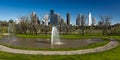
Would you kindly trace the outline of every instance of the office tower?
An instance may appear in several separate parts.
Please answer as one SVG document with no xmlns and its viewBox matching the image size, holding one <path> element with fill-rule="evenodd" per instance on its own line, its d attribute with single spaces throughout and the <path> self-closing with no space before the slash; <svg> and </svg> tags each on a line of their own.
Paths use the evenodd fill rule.
<svg viewBox="0 0 120 60">
<path fill-rule="evenodd" d="M 68 13 L 66 14 L 67 20 L 67 25 L 70 25 L 70 13 Z"/>
<path fill-rule="evenodd" d="M 18 20 L 17 18 L 15 21 L 15 24 L 19 24 L 20 22 L 19 18 Z"/>
<path fill-rule="evenodd" d="M 92 22 L 92 17 L 90 12 L 88 15 L 88 26 L 91 26 Z"/>
<path fill-rule="evenodd" d="M 37 17 L 37 23 L 40 24 L 41 24 L 40 19 L 39 21 L 39 17 Z"/>
<path fill-rule="evenodd" d="M 50 22 L 53 26 L 54 25 L 58 26 L 60 24 L 61 18 L 60 20 L 60 15 L 53 12 L 55 11 L 51 10 L 50 11 Z"/>
<path fill-rule="evenodd" d="M 60 22 L 60 15 L 58 14 L 53 14 L 52 17 L 52 25 L 58 26 L 58 25 Z"/>
<path fill-rule="evenodd" d="M 37 25 L 38 23 L 37 19 L 38 20 L 37 14 L 34 12 L 32 12 L 31 16 L 31 20 L 33 25 Z"/>
<path fill-rule="evenodd" d="M 57 24 L 60 25 L 61 20 L 60 15 L 61 14 L 55 14 L 57 15 L 56 20 L 57 18 Z"/>
<path fill-rule="evenodd" d="M 54 20 L 53 22 L 54 13 L 54 10 L 50 10 L 50 24 L 53 24 Z"/>
<path fill-rule="evenodd" d="M 63 18 L 61 18 L 61 25 L 64 25 L 65 23 Z"/>
<path fill-rule="evenodd" d="M 47 14 L 45 15 L 44 15 L 43 19 L 44 25 L 46 25 L 47 27 L 48 23 L 49 15 Z"/>
<path fill-rule="evenodd" d="M 78 14 L 76 20 L 76 25 L 80 26 L 80 14 Z"/>
<path fill-rule="evenodd" d="M 94 16 L 92 20 L 92 25 L 96 25 L 96 18 Z"/>
<path fill-rule="evenodd" d="M 55 24 L 58 25 L 60 24 L 61 20 L 60 15 L 59 14 L 55 14 L 58 16 L 56 16 L 56 20 Z"/>
<path fill-rule="evenodd" d="M 54 14 L 54 10 L 50 10 L 50 14 Z"/>
</svg>

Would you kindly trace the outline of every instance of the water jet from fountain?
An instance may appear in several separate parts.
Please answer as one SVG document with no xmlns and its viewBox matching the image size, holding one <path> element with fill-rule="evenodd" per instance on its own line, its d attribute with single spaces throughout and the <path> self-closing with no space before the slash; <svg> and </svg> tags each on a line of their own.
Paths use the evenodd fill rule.
<svg viewBox="0 0 120 60">
<path fill-rule="evenodd" d="M 59 38 L 59 33 L 56 27 L 54 26 L 52 27 L 51 38 L 51 44 L 55 44 L 59 45 L 62 44 Z"/>
</svg>

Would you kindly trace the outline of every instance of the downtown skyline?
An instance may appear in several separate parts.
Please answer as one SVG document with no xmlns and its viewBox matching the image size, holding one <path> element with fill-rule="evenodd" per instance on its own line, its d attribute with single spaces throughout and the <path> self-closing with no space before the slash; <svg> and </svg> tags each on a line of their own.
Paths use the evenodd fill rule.
<svg viewBox="0 0 120 60">
<path fill-rule="evenodd" d="M 10 19 L 14 19 L 14 20 L 22 16 L 29 16 L 32 12 L 36 12 L 37 14 L 40 18 L 44 16 L 45 14 L 49 14 L 51 9 L 53 9 L 55 12 L 56 13 L 60 14 L 61 18 L 63 18 L 66 22 L 66 13 L 70 13 L 71 17 L 71 23 L 75 25 L 76 21 L 76 18 L 78 14 L 81 14 L 79 13 L 86 15 L 84 16 L 88 16 L 89 11 L 90 12 L 92 13 L 92 17 L 95 17 L 98 23 L 99 20 L 100 22 L 100 16 L 111 16 L 112 18 L 111 20 L 112 24 L 116 23 L 120 23 L 120 16 L 119 18 L 120 10 L 120 3 L 119 5 L 120 1 L 118 0 L 104 0 L 106 1 L 102 0 L 0 0 L 1 1 L 0 4 L 0 20 L 6 20 L 8 21 Z"/>
</svg>

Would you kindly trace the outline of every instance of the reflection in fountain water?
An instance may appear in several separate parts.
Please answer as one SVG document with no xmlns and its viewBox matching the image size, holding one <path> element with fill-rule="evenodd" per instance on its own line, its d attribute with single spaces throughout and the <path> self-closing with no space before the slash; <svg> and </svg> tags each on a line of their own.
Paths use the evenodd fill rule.
<svg viewBox="0 0 120 60">
<path fill-rule="evenodd" d="M 14 25 L 11 23 L 9 23 L 8 28 L 8 39 L 10 43 L 9 42 L 10 45 L 16 42 L 17 41 L 14 33 Z"/>
<path fill-rule="evenodd" d="M 104 40 L 100 39 L 85 39 L 81 40 L 77 39 L 75 40 L 65 39 L 61 39 L 62 43 L 63 42 L 65 43 L 60 45 L 58 44 L 50 44 L 50 40 L 43 39 L 39 38 L 23 38 L 15 37 L 15 40 L 8 40 L 7 37 L 5 37 L 1 39 L 0 42 L 1 43 L 5 44 L 9 44 L 13 46 L 23 47 L 32 48 L 77 48 L 85 46 L 89 46 L 87 45 L 98 42 L 104 42 Z"/>
</svg>

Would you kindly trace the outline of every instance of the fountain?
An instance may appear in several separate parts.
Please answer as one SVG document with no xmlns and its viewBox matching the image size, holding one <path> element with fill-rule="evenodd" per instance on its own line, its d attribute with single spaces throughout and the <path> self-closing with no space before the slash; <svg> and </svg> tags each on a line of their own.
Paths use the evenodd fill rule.
<svg viewBox="0 0 120 60">
<path fill-rule="evenodd" d="M 59 33 L 56 27 L 54 26 L 52 27 L 51 38 L 51 43 L 52 45 L 55 44 L 59 44 L 57 45 L 62 44 L 60 41 L 59 37 Z M 44 18 L 43 16 L 44 25 L 47 26 L 48 24 L 49 15 L 47 14 L 45 14 Z M 45 28 L 46 30 L 46 27 Z"/>
<path fill-rule="evenodd" d="M 59 44 L 57 45 L 62 44 L 60 41 L 59 37 L 59 33 L 56 27 L 54 26 L 52 27 L 51 38 L 51 44 Z"/>
<path fill-rule="evenodd" d="M 75 39 L 61 39 L 60 41 L 59 37 L 59 33 L 58 28 L 57 30 L 58 24 L 57 23 L 53 25 L 51 33 L 51 39 L 48 40 L 40 38 L 23 38 L 17 37 L 15 36 L 15 32 L 14 27 L 15 29 L 15 24 L 9 23 L 8 30 L 8 34 L 10 35 L 3 37 L 5 38 L 0 39 L 0 43 L 6 44 L 10 44 L 10 45 L 19 47 L 34 48 L 77 48 L 85 46 L 89 46 L 89 44 L 93 44 L 94 43 L 104 41 L 100 39 L 85 39 L 81 40 L 77 39 L 73 40 Z M 43 18 L 44 23 L 45 27 L 48 25 L 49 15 L 45 15 Z M 62 40 L 62 44 L 61 42 Z"/>
<path fill-rule="evenodd" d="M 8 25 L 8 34 L 9 36 L 12 30 L 11 27 L 12 29 L 12 24 L 10 22 Z"/>
<path fill-rule="evenodd" d="M 8 40 L 12 38 L 13 27 L 11 23 L 9 23 L 8 26 Z"/>
<path fill-rule="evenodd" d="M 52 27 L 51 35 L 51 39 L 49 40 L 44 39 L 40 38 L 24 38 L 16 37 L 14 33 L 14 25 L 9 23 L 8 31 L 9 35 L 4 37 L 5 38 L 0 39 L 0 43 L 4 44 L 8 44 L 8 45 L 20 47 L 31 48 L 77 48 L 85 46 L 89 46 L 89 44 L 92 44 L 98 42 L 105 42 L 101 39 L 95 39 L 97 38 L 93 39 L 81 39 L 83 40 L 75 39 L 76 40 L 72 39 L 61 39 L 60 41 L 59 37 L 59 33 L 57 27 L 55 26 Z"/>
<path fill-rule="evenodd" d="M 16 38 L 14 32 L 14 25 L 11 23 L 9 23 L 8 28 L 8 39 L 10 43 L 11 44 L 16 41 Z"/>
</svg>

